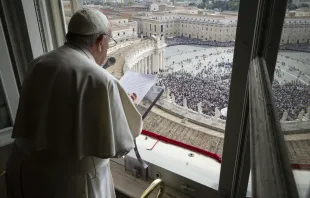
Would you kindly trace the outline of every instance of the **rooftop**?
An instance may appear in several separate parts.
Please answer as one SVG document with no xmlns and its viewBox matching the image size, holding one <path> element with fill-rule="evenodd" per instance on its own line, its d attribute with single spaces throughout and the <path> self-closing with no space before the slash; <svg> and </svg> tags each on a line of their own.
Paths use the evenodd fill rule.
<svg viewBox="0 0 310 198">
<path fill-rule="evenodd" d="M 213 15 L 209 15 L 199 16 L 199 17 L 196 15 L 178 14 L 173 14 L 175 15 L 166 15 L 160 16 L 162 15 L 155 16 L 157 15 L 149 16 L 136 16 L 133 18 L 139 19 L 143 19 L 147 20 L 160 22 L 169 21 L 176 21 L 176 20 L 180 21 L 191 22 L 203 22 L 207 23 L 224 24 L 236 24 L 237 17 L 229 16 L 231 17 L 220 17 Z M 172 18 L 167 18 L 167 17 L 171 17 Z"/>
<path fill-rule="evenodd" d="M 151 112 L 147 117 L 144 122 L 144 129 L 161 135 L 174 140 L 197 147 L 204 150 L 221 155 L 223 151 L 224 138 L 224 134 L 220 132 L 204 127 L 195 124 L 188 121 L 186 124 L 181 123 L 181 119 L 158 108 L 154 107 Z M 290 159 L 292 164 L 310 164 L 310 133 L 306 133 L 304 134 L 295 134 L 285 135 L 286 144 L 288 149 Z"/>
</svg>

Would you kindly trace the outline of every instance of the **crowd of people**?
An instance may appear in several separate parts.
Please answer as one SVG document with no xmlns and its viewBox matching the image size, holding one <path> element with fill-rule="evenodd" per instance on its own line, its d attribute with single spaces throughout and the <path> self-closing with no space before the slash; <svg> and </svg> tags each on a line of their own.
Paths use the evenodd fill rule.
<svg viewBox="0 0 310 198">
<path fill-rule="evenodd" d="M 283 50 L 291 50 L 295 51 L 310 52 L 310 43 L 303 43 L 301 44 L 284 44 L 280 46 L 280 49 Z"/>
<path fill-rule="evenodd" d="M 231 63 L 227 62 L 219 62 L 215 64 L 208 63 L 205 67 L 201 62 L 192 65 L 192 71 L 188 71 L 184 69 L 176 71 L 169 72 L 169 69 L 160 70 L 158 75 L 160 78 L 158 85 L 164 86 L 172 91 L 171 92 L 170 96 L 174 95 L 175 103 L 183 107 L 183 99 L 186 98 L 187 102 L 187 107 L 195 111 L 198 111 L 197 103 L 202 103 L 202 112 L 207 115 L 214 116 L 216 107 L 220 110 L 228 106 L 229 91 L 231 75 Z M 281 118 L 284 112 L 288 112 L 287 121 L 296 120 L 302 109 L 306 112 L 307 107 L 310 106 L 310 86 L 297 80 L 288 82 L 284 80 L 281 84 L 278 80 L 274 80 L 272 85 L 276 106 L 279 114 L 279 118 Z M 276 74 L 282 77 L 283 73 L 278 69 L 276 69 Z M 222 120 L 227 118 L 221 116 Z"/>
<path fill-rule="evenodd" d="M 172 38 L 168 38 L 165 40 L 167 45 L 167 46 L 180 45 L 186 45 L 190 44 L 203 45 L 215 46 L 222 47 L 230 47 L 234 46 L 234 42 L 227 42 L 209 41 L 204 41 L 196 38 L 180 37 L 174 37 Z"/>
<path fill-rule="evenodd" d="M 283 77 L 285 74 L 285 72 L 289 72 L 294 73 L 294 76 L 295 74 L 297 79 L 298 79 L 302 76 L 307 77 L 308 75 L 303 71 L 299 68 L 298 67 L 286 64 L 284 62 L 280 62 L 278 60 L 276 66 L 275 71 L 275 75 L 279 78 Z M 295 61 L 301 62 L 305 64 L 306 64 L 306 62 L 301 60 L 297 60 Z M 282 67 L 285 66 L 286 66 L 286 68 Z M 309 84 L 310 84 L 310 79 L 309 82 L 308 80 Z M 293 60 L 296 60 L 294 59 L 290 58 Z M 310 66 L 310 65 L 308 62 L 309 66 Z"/>
<path fill-rule="evenodd" d="M 225 63 L 221 62 L 214 67 L 203 67 L 203 69 L 201 64 L 196 64 L 193 69 L 198 71 L 196 73 L 187 71 L 182 69 L 165 75 L 162 73 L 159 74 L 160 80 L 158 84 L 167 88 L 169 87 L 171 91 L 171 96 L 174 95 L 175 101 L 173 101 L 179 105 L 183 106 L 183 99 L 186 98 L 187 102 L 187 107 L 193 110 L 198 111 L 197 104 L 202 101 L 202 112 L 207 115 L 211 116 L 215 116 L 215 108 L 217 107 L 220 109 L 227 107 L 228 103 L 228 99 L 230 83 L 231 73 L 231 67 L 227 67 Z"/>
<path fill-rule="evenodd" d="M 274 80 L 272 85 L 275 102 L 279 114 L 279 118 L 281 118 L 284 112 L 287 111 L 288 115 L 286 120 L 297 120 L 299 114 L 303 109 L 306 113 L 306 108 L 310 106 L 310 86 L 297 80 L 288 82 L 280 83 L 276 80 Z"/>
<path fill-rule="evenodd" d="M 235 45 L 235 42 L 232 41 L 230 42 L 209 41 L 204 41 L 200 39 L 194 38 L 190 38 L 182 36 L 178 36 L 180 37 L 166 38 L 166 42 L 167 46 L 180 45 L 194 44 L 199 45 L 205 45 L 223 47 L 230 47 Z M 280 45 L 280 49 L 283 50 L 289 50 L 305 52 L 310 52 L 310 43 L 302 43 L 300 44 L 286 44 Z"/>
<path fill-rule="evenodd" d="M 219 63 L 218 67 L 219 66 L 232 67 L 232 63 L 230 59 L 228 57 L 226 61 L 226 59 L 225 55 L 222 56 L 223 53 L 230 54 L 234 52 L 234 49 L 226 49 L 222 51 L 220 51 L 216 49 L 216 51 L 212 53 L 205 53 L 200 56 L 195 56 L 194 59 L 190 58 L 177 62 L 178 61 L 172 61 L 171 64 L 165 66 L 169 69 L 169 68 L 173 69 L 175 65 L 181 65 L 183 69 L 184 64 L 189 63 L 190 63 L 194 60 L 196 60 L 200 62 L 196 65 L 199 66 L 200 66 L 204 63 L 203 62 L 207 63 L 208 66 L 216 66 L 212 64 L 211 65 L 211 61 L 207 61 L 207 58 L 214 55 L 221 55 L 220 57 L 216 58 L 215 63 Z M 197 49 L 190 51 L 184 51 L 179 49 L 177 50 L 178 54 L 177 55 L 189 54 L 201 51 L 205 51 L 207 50 L 206 48 L 202 48 L 203 49 Z M 168 56 L 164 59 L 168 60 L 174 57 L 173 56 L 173 55 L 169 56 Z M 161 72 L 162 72 L 166 70 L 162 70 Z"/>
<path fill-rule="evenodd" d="M 204 53 L 201 57 L 196 56 L 191 59 L 189 58 L 178 62 L 173 60 L 165 69 L 161 69 L 158 75 L 160 78 L 159 85 L 162 85 L 171 90 L 170 96 L 174 95 L 175 103 L 183 107 L 185 97 L 187 102 L 187 107 L 193 110 L 198 111 L 197 103 L 202 103 L 202 112 L 207 115 L 214 116 L 216 107 L 220 110 L 228 106 L 229 89 L 230 85 L 232 61 L 221 56 L 211 63 L 211 61 L 207 61 L 209 56 L 216 55 L 223 53 L 217 50 L 213 53 Z M 285 111 L 288 113 L 287 120 L 296 120 L 301 110 L 305 111 L 310 105 L 310 86 L 297 79 L 302 75 L 306 74 L 295 66 L 287 65 L 283 62 L 277 62 L 277 66 L 275 72 L 275 76 L 277 76 L 272 85 L 276 105 L 280 119 Z M 183 37 L 176 37 L 166 39 L 167 46 L 178 45 L 186 45 L 191 44 L 216 46 L 223 47 L 234 46 L 234 42 L 201 41 L 200 39 Z M 288 50 L 310 52 L 310 44 L 286 44 L 279 47 L 281 50 Z M 282 68 L 283 66 L 287 67 L 288 72 L 295 72 L 297 80 L 288 82 L 283 78 L 285 74 Z M 179 55 L 196 52 L 198 50 L 190 51 L 177 50 Z M 233 53 L 233 49 L 226 49 L 225 53 Z M 169 56 L 166 59 L 167 61 L 173 57 Z M 192 68 L 184 68 L 185 65 Z M 280 81 L 276 80 L 281 78 L 284 79 Z M 221 116 L 222 120 L 227 118 Z M 175 68 L 182 68 L 176 71 Z"/>
</svg>

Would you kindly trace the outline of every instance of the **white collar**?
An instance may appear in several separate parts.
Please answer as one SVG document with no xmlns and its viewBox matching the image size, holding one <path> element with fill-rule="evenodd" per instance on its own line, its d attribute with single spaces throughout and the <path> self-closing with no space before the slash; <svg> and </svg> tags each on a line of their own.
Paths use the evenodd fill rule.
<svg viewBox="0 0 310 198">
<path fill-rule="evenodd" d="M 90 52 L 85 45 L 79 45 L 68 42 L 66 42 L 65 45 L 69 46 L 80 52 L 80 53 L 84 55 L 88 58 L 94 61 L 95 62 L 96 62 L 93 56 Z"/>
</svg>

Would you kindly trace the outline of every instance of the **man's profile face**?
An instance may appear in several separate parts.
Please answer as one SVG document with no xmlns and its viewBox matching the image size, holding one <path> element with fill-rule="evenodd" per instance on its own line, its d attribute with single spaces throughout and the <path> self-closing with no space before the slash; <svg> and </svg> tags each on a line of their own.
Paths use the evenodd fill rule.
<svg viewBox="0 0 310 198">
<path fill-rule="evenodd" d="M 104 64 L 107 54 L 107 52 L 109 48 L 109 43 L 111 39 L 112 33 L 111 29 L 109 29 L 109 31 L 107 33 L 103 34 L 100 36 L 95 44 L 96 58 L 95 58 L 98 65 L 100 65 L 100 66 Z"/>
<path fill-rule="evenodd" d="M 109 44 L 111 41 L 112 36 L 112 32 L 110 28 L 107 34 L 107 35 L 104 36 L 103 44 L 102 57 L 102 63 L 99 65 L 103 65 L 107 55 L 107 52 L 109 48 Z"/>
<path fill-rule="evenodd" d="M 111 42 L 112 38 L 112 31 L 110 26 L 108 33 L 106 34 L 108 34 L 107 38 L 108 36 L 107 41 L 107 48 L 109 48 L 109 43 Z"/>
</svg>

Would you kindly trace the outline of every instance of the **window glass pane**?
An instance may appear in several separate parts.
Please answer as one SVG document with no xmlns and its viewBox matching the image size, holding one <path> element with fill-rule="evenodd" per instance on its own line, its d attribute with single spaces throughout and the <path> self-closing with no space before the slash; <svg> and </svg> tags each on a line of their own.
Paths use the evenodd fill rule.
<svg viewBox="0 0 310 198">
<path fill-rule="evenodd" d="M 181 8 L 176 8 L 173 12 L 165 11 L 166 8 L 155 6 L 156 12 L 146 12 L 143 4 L 132 1 L 122 4 L 114 2 L 90 1 L 84 1 L 84 7 L 91 7 L 102 11 L 108 18 L 112 26 L 112 37 L 117 41 L 117 45 L 108 49 L 108 56 L 116 57 L 116 64 L 106 69 L 119 79 L 126 71 L 130 70 L 138 73 L 158 75 L 159 80 L 156 85 L 165 86 L 166 90 L 160 100 L 144 121 L 144 134 L 148 133 L 149 137 L 140 136 L 137 142 L 139 146 L 145 145 L 146 149 L 139 149 L 144 157 L 144 150 L 152 148 L 146 155 L 155 155 L 150 151 L 154 149 L 163 162 L 166 157 L 172 157 L 179 162 L 185 162 L 177 164 L 168 161 L 172 158 L 167 159 L 166 168 L 172 171 L 185 170 L 184 176 L 210 187 L 217 189 L 218 185 L 221 165 L 220 160 L 222 154 L 230 84 L 239 2 L 227 2 L 201 3 L 195 8 L 189 10 L 180 3 L 174 2 Z M 72 15 L 70 1 L 63 1 L 67 25 Z M 167 150 L 163 142 L 157 142 L 158 135 L 173 146 L 173 149 Z M 204 15 L 198 14 L 198 8 L 205 8 Z"/>
<path fill-rule="evenodd" d="M 4 128 L 12 126 L 11 121 L 9 116 L 8 105 L 7 107 L 6 99 L 4 93 L 4 91 L 1 80 L 0 78 L 0 130 Z"/>
<path fill-rule="evenodd" d="M 216 159 L 221 158 L 223 147 L 225 126 L 230 84 L 237 16 L 238 12 L 232 12 L 232 16 L 220 13 L 212 17 L 198 15 L 198 11 L 188 19 L 181 19 L 181 16 L 188 16 L 188 12 L 184 10 L 177 14 L 152 12 L 141 15 L 133 15 L 132 20 L 138 21 L 138 35 L 142 35 L 149 43 L 149 47 L 158 48 L 158 52 L 149 54 L 150 48 L 146 48 L 142 42 L 130 49 L 127 60 L 129 69 L 139 73 L 150 74 L 156 74 L 160 79 L 157 85 L 165 86 L 166 91 L 147 117 L 144 123 L 144 129 L 151 138 L 141 140 L 137 143 L 144 144 L 153 149 L 161 155 L 161 161 L 167 161 L 166 156 L 173 157 L 180 162 L 185 161 L 185 163 L 171 164 L 172 170 L 178 165 L 178 170 L 188 170 L 183 175 L 210 187 L 217 189 L 221 165 Z M 179 145 L 180 150 L 166 150 L 163 142 L 156 143 L 156 135 L 160 135 L 160 137 L 172 144 Z M 150 35 L 156 36 L 156 30 L 149 27 L 163 27 L 163 34 L 159 34 L 155 39 L 159 39 L 156 44 Z M 214 29 L 206 29 L 202 27 L 213 24 L 224 24 Z M 185 165 L 193 163 L 191 167 Z M 222 35 L 217 34 L 221 30 Z M 200 151 L 196 153 L 192 151 Z"/>
<path fill-rule="evenodd" d="M 71 4 L 70 0 L 64 0 L 62 1 L 63 3 L 63 7 L 65 18 L 65 22 L 67 26 L 73 13 L 72 12 L 71 8 Z"/>
<path fill-rule="evenodd" d="M 282 31 L 281 42 L 276 65 L 273 84 L 272 86 L 274 95 L 275 103 L 286 142 L 288 153 L 292 166 L 300 197 L 304 197 L 310 185 L 310 174 L 309 170 L 310 164 L 310 82 L 310 17 L 305 17 L 305 15 L 307 8 L 301 8 L 304 6 L 297 4 L 289 3 L 288 6 L 289 11 L 286 15 Z"/>
</svg>

